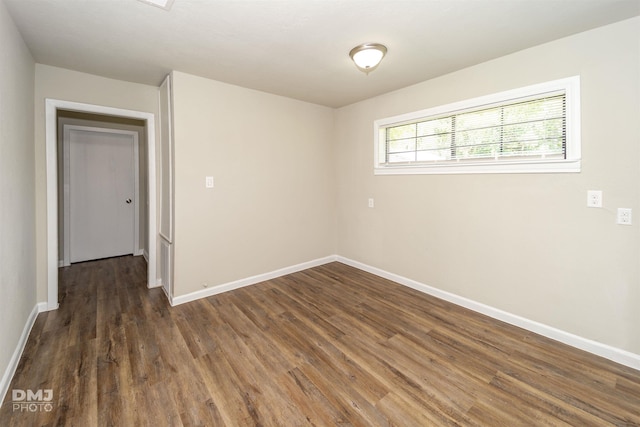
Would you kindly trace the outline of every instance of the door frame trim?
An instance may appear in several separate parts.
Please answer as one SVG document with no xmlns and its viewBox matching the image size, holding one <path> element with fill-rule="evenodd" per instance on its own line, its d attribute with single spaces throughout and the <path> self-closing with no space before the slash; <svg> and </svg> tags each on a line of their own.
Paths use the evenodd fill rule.
<svg viewBox="0 0 640 427">
<path fill-rule="evenodd" d="M 133 196 L 134 204 L 134 219 L 133 228 L 134 238 L 132 252 L 134 255 L 141 254 L 139 232 L 140 212 L 139 185 L 140 178 L 139 163 L 139 149 L 138 132 L 129 130 L 79 125 L 63 124 L 63 175 L 63 217 L 64 223 L 63 250 L 63 266 L 70 266 L 71 245 L 70 232 L 71 225 L 70 222 L 70 195 L 69 191 L 70 179 L 70 165 L 68 156 L 70 155 L 70 133 L 73 131 L 84 131 L 98 133 L 105 133 L 131 136 L 133 141 L 133 154 L 134 192 Z"/>
<path fill-rule="evenodd" d="M 45 98 L 45 129 L 46 163 L 47 215 L 47 310 L 53 310 L 58 308 L 58 181 L 57 113 L 58 109 L 140 119 L 146 121 L 146 129 L 148 164 L 147 170 L 148 178 L 148 194 L 149 203 L 147 215 L 148 237 L 148 247 L 147 284 L 149 288 L 158 286 L 156 271 L 157 236 L 156 193 L 156 138 L 155 117 L 153 113 L 47 98 Z"/>
</svg>

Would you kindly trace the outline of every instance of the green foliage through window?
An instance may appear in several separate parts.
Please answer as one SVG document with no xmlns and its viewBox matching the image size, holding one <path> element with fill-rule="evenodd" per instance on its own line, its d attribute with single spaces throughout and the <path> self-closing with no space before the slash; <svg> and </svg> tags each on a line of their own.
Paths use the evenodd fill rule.
<svg viewBox="0 0 640 427">
<path fill-rule="evenodd" d="M 543 95 L 455 113 L 436 117 L 427 117 L 418 121 L 386 127 L 384 131 L 385 146 L 383 163 L 388 165 L 453 162 L 483 160 L 554 159 L 566 159 L 566 97 L 564 92 Z"/>
</svg>

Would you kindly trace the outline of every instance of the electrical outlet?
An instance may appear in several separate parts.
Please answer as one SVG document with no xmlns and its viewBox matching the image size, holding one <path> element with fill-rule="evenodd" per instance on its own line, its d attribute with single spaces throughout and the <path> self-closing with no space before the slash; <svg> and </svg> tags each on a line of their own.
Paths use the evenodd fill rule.
<svg viewBox="0 0 640 427">
<path fill-rule="evenodd" d="M 602 191 L 596 190 L 589 190 L 588 193 L 587 202 L 587 206 L 589 207 L 593 207 L 600 208 L 603 206 L 602 201 L 603 200 Z"/>
<path fill-rule="evenodd" d="M 632 225 L 632 209 L 628 208 L 618 208 L 617 213 L 617 224 L 626 225 Z"/>
</svg>

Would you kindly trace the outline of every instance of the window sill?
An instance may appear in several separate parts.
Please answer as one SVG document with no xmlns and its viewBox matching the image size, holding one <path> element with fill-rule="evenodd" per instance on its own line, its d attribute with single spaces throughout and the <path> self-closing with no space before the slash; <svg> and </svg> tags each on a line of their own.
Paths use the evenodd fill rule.
<svg viewBox="0 0 640 427">
<path fill-rule="evenodd" d="M 581 170 L 581 159 L 575 160 L 557 160 L 518 162 L 492 162 L 460 163 L 429 165 L 422 164 L 410 166 L 406 165 L 392 166 L 378 166 L 374 168 L 374 175 L 405 175 L 438 174 L 482 174 L 505 173 L 511 174 L 518 173 L 579 173 Z"/>
</svg>

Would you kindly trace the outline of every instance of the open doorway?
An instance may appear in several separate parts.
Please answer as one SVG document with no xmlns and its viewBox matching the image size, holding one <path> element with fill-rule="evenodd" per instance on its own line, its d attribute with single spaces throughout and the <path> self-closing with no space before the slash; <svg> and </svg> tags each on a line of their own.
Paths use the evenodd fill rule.
<svg viewBox="0 0 640 427">
<path fill-rule="evenodd" d="M 147 232 L 148 190 L 146 127 L 142 120 L 72 111 L 57 110 L 58 136 L 58 248 L 59 266 L 68 266 L 74 262 L 131 254 L 136 256 L 143 255 L 148 262 Z"/>
<path fill-rule="evenodd" d="M 151 113 L 58 100 L 46 99 L 46 157 L 47 191 L 47 310 L 58 308 L 58 270 L 60 260 L 64 260 L 63 244 L 59 238 L 61 228 L 59 224 L 60 214 L 60 190 L 58 177 L 60 168 L 59 149 L 59 121 L 92 120 L 103 127 L 129 125 L 137 126 L 141 124 L 143 131 L 143 140 L 144 174 L 144 210 L 143 226 L 139 227 L 139 233 L 143 234 L 141 247 L 147 251 L 147 287 L 158 287 L 156 276 L 156 192 L 155 137 L 155 116 Z"/>
</svg>

